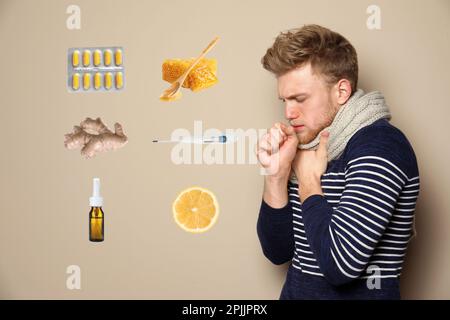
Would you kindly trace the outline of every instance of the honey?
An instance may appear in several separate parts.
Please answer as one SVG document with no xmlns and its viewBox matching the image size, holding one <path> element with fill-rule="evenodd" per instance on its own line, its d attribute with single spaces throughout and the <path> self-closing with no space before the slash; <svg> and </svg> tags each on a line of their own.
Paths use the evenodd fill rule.
<svg viewBox="0 0 450 320">
<path fill-rule="evenodd" d="M 212 86 L 218 82 L 217 75 L 217 61 L 214 59 L 210 59 L 202 58 L 189 74 L 183 84 L 183 88 L 188 88 L 195 92 Z M 190 66 L 196 59 L 168 59 L 163 62 L 162 69 L 162 79 L 168 82 L 172 83 L 180 77 Z"/>
</svg>

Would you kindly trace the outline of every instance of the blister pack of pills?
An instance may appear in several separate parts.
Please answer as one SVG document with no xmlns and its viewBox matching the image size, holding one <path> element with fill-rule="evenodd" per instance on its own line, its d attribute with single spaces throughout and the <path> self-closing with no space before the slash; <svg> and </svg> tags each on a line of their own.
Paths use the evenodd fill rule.
<svg viewBox="0 0 450 320">
<path fill-rule="evenodd" d="M 122 47 L 88 47 L 84 48 L 70 48 L 68 51 L 68 76 L 67 87 L 70 92 L 108 92 L 122 90 L 125 84 L 124 59 L 124 52 Z"/>
</svg>

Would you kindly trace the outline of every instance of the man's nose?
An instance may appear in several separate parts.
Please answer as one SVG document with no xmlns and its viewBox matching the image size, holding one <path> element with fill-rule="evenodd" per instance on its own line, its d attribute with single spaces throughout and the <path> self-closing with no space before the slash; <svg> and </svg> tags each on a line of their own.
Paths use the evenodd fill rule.
<svg viewBox="0 0 450 320">
<path fill-rule="evenodd" d="M 298 118 L 299 114 L 298 110 L 288 102 L 286 102 L 285 111 L 285 118 L 288 120 L 290 120 Z"/>
</svg>

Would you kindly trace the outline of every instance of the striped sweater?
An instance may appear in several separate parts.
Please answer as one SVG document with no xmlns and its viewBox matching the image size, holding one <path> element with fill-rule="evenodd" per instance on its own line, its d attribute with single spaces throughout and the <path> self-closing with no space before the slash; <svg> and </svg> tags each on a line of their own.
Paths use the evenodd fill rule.
<svg viewBox="0 0 450 320">
<path fill-rule="evenodd" d="M 393 126 L 387 120 L 381 119 L 361 129 L 353 135 L 342 154 L 339 158 L 328 163 L 327 169 L 321 178 L 323 195 L 312 195 L 301 203 L 297 184 L 288 183 L 289 202 L 284 208 L 274 209 L 262 201 L 257 226 L 257 230 L 263 252 L 268 259 L 277 265 L 291 261 L 280 299 L 321 298 L 329 299 L 376 298 L 400 298 L 398 280 L 401 273 L 408 243 L 412 235 L 415 205 L 419 192 L 419 174 L 415 154 L 407 139 L 401 131 Z M 381 288 L 370 289 L 367 284 L 369 276 L 372 282 L 378 277 Z"/>
</svg>

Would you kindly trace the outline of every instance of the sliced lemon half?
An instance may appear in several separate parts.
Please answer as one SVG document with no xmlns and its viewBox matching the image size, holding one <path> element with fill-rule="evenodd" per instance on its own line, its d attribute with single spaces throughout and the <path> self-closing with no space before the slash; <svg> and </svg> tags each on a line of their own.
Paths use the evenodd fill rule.
<svg viewBox="0 0 450 320">
<path fill-rule="evenodd" d="M 195 233 L 199 233 L 207 231 L 216 223 L 219 212 L 219 208 L 217 200 L 214 194 L 210 191 L 201 187 L 195 186 L 183 190 L 174 201 L 172 207 L 174 220 L 181 228 L 188 232 Z"/>
</svg>

